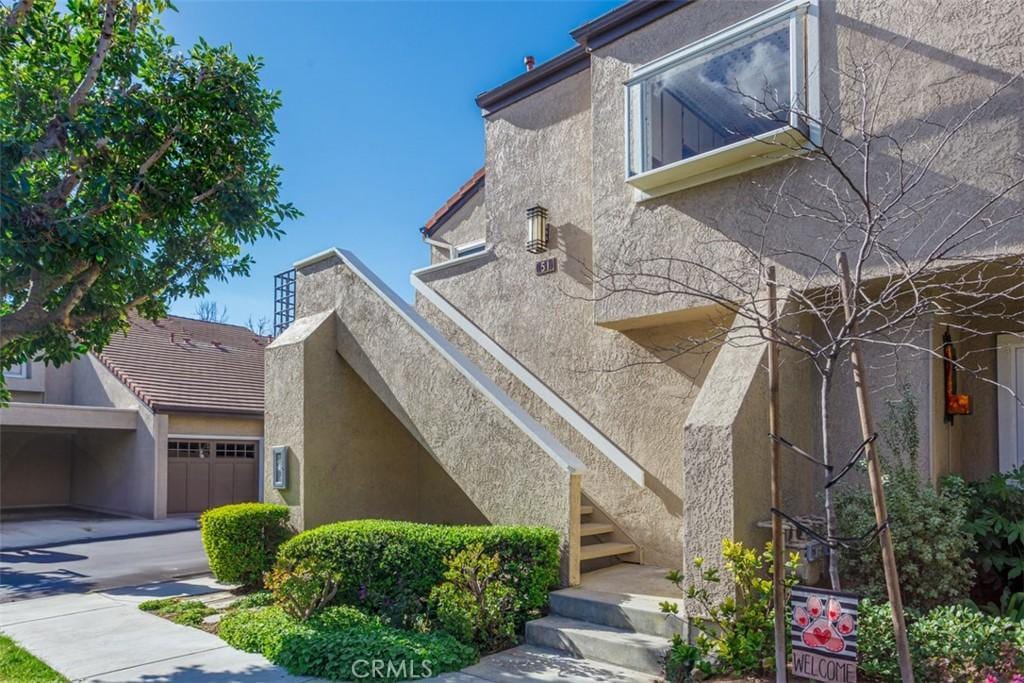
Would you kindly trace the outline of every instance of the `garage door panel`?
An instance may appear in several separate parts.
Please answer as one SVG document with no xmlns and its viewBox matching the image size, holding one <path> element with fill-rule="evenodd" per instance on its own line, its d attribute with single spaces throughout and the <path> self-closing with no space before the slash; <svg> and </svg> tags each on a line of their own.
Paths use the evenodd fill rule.
<svg viewBox="0 0 1024 683">
<path fill-rule="evenodd" d="M 187 497 L 187 462 L 182 462 L 175 459 L 169 459 L 168 463 L 167 484 L 168 488 L 167 503 L 167 513 L 178 513 L 189 512 Z"/>
<path fill-rule="evenodd" d="M 187 498 L 189 512 L 196 512 L 204 510 L 210 507 L 210 467 L 208 462 L 189 462 L 188 467 Z"/>
<path fill-rule="evenodd" d="M 209 508 L 234 503 L 258 500 L 258 442 L 243 440 L 226 440 L 168 439 L 168 512 L 201 512 Z"/>
<path fill-rule="evenodd" d="M 233 502 L 248 502 L 257 500 L 256 478 L 257 470 L 256 463 L 251 461 L 235 463 L 233 468 L 234 484 L 234 495 Z"/>
<path fill-rule="evenodd" d="M 215 507 L 232 503 L 234 498 L 233 485 L 234 483 L 233 472 L 235 465 L 233 462 L 219 462 L 215 461 L 213 465 L 212 499 L 211 506 Z"/>
</svg>

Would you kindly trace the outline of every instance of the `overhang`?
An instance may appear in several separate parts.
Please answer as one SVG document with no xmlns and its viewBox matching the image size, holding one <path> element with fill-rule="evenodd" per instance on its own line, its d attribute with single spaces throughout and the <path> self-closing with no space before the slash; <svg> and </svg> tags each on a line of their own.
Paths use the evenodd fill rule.
<svg viewBox="0 0 1024 683">
<path fill-rule="evenodd" d="M 35 403 L 11 402 L 8 407 L 0 409 L 0 427 L 49 429 L 136 430 L 138 411 L 133 408 L 121 408 Z"/>
</svg>

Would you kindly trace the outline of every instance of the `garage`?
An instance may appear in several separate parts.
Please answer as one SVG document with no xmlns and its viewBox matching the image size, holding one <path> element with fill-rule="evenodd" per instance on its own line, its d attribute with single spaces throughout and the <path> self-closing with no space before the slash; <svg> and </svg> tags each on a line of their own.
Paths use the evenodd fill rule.
<svg viewBox="0 0 1024 683">
<path fill-rule="evenodd" d="M 175 439 L 168 441 L 167 454 L 167 514 L 199 513 L 209 508 L 229 504 L 258 500 L 258 483 L 260 452 L 258 440 Z"/>
</svg>

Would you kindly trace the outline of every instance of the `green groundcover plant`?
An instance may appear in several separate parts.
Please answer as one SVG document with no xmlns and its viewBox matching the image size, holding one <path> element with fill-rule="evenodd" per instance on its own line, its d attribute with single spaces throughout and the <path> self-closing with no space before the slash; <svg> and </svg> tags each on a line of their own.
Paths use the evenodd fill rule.
<svg viewBox="0 0 1024 683">
<path fill-rule="evenodd" d="M 451 526 L 380 520 L 359 520 L 325 525 L 301 533 L 281 546 L 278 559 L 282 566 L 294 566 L 303 561 L 314 561 L 340 578 L 334 603 L 353 605 L 369 613 L 379 615 L 394 626 L 414 626 L 427 614 L 430 592 L 445 579 L 446 560 L 470 546 L 479 545 L 486 555 L 498 554 L 501 564 L 497 578 L 516 594 L 513 619 L 517 629 L 546 604 L 548 591 L 557 584 L 559 577 L 559 537 L 553 530 L 536 527 L 506 526 Z"/>
<path fill-rule="evenodd" d="M 139 604 L 139 610 L 150 612 L 179 624 L 196 627 L 200 626 L 205 617 L 216 613 L 216 610 L 209 607 L 199 600 L 183 600 L 179 598 L 165 598 L 145 601 Z"/>
<path fill-rule="evenodd" d="M 287 506 L 261 503 L 244 503 L 218 507 L 205 511 L 200 518 L 201 535 L 212 573 L 218 581 L 252 587 L 261 587 L 264 574 L 273 567 L 277 551 L 282 542 L 292 534 L 288 524 L 289 514 Z"/>
<path fill-rule="evenodd" d="M 228 644 L 245 651 L 259 653 L 296 675 L 316 676 L 332 680 L 359 680 L 394 681 L 428 677 L 460 669 L 476 661 L 477 652 L 444 632 L 425 633 L 402 630 L 387 625 L 381 618 L 369 615 L 349 606 L 331 606 L 304 621 L 293 619 L 277 606 L 263 608 L 235 610 L 225 615 L 220 624 L 219 634 Z"/>
<path fill-rule="evenodd" d="M 907 612 L 908 633 L 917 680 L 938 683 L 973 681 L 992 683 L 1024 683 L 1024 624 L 1007 618 L 985 614 L 967 605 L 946 605 L 921 614 L 912 610 Z M 859 668 L 865 680 L 897 683 L 900 679 L 889 604 L 864 600 L 860 607 L 857 628 L 859 655 Z"/>
</svg>

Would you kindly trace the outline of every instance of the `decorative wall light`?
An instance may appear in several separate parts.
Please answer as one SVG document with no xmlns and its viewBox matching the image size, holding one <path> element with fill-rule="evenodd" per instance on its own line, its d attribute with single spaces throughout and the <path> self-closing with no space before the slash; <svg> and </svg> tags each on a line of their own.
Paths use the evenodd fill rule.
<svg viewBox="0 0 1024 683">
<path fill-rule="evenodd" d="M 548 240 L 548 218 L 547 210 L 543 207 L 538 205 L 527 210 L 527 221 L 528 233 L 526 247 L 527 251 L 531 253 L 542 253 L 547 250 Z"/>
<path fill-rule="evenodd" d="M 956 354 L 948 326 L 943 337 L 943 359 L 945 402 L 945 420 L 952 425 L 955 415 L 971 415 L 973 411 L 972 399 L 970 395 L 957 393 L 956 360 Z"/>
</svg>

